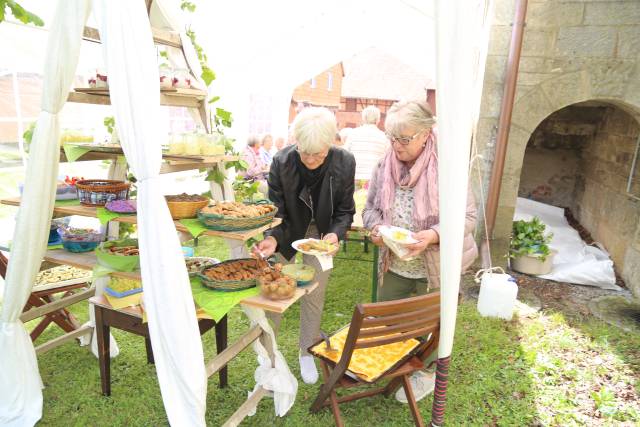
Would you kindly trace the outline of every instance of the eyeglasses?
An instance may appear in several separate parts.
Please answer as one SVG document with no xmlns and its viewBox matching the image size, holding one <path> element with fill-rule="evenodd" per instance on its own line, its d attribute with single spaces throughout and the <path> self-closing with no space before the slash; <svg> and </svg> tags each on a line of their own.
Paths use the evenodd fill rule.
<svg viewBox="0 0 640 427">
<path fill-rule="evenodd" d="M 316 153 L 306 153 L 299 150 L 299 147 L 296 146 L 296 150 L 302 159 L 302 157 L 309 159 L 313 159 L 319 161 L 324 160 L 328 155 L 328 151 L 323 153 L 322 152 Z"/>
<path fill-rule="evenodd" d="M 415 138 L 423 132 L 422 130 L 410 137 L 406 136 L 396 136 L 390 133 L 385 133 L 385 134 L 392 144 L 396 142 L 402 145 L 407 145 L 411 143 Z"/>
</svg>

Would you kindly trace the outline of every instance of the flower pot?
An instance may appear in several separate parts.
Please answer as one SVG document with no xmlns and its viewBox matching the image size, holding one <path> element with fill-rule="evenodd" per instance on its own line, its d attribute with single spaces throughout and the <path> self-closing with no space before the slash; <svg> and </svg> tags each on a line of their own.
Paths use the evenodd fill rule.
<svg viewBox="0 0 640 427">
<path fill-rule="evenodd" d="M 556 252 L 552 250 L 543 262 L 541 259 L 541 255 L 539 254 L 524 255 L 511 258 L 510 263 L 511 269 L 523 273 L 531 275 L 544 275 L 550 273 L 552 269 L 554 256 Z"/>
</svg>

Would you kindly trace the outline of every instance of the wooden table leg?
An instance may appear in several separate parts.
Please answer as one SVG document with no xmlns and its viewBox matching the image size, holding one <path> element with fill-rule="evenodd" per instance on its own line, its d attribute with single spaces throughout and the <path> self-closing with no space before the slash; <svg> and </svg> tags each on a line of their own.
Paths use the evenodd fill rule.
<svg viewBox="0 0 640 427">
<path fill-rule="evenodd" d="M 145 343 L 147 359 L 148 364 L 155 364 L 152 347 L 151 342 L 149 337 L 145 337 Z"/>
<path fill-rule="evenodd" d="M 216 345 L 217 354 L 219 354 L 227 348 L 228 340 L 228 333 L 227 314 L 215 325 Z M 227 366 L 226 366 L 220 370 L 219 375 L 219 388 L 227 387 L 228 383 L 228 373 Z"/>
<path fill-rule="evenodd" d="M 105 324 L 103 316 L 103 308 L 97 305 L 94 305 L 95 311 L 95 330 L 97 342 L 100 371 L 101 378 L 102 394 L 109 397 L 111 393 L 110 386 L 110 329 L 108 324 Z"/>
</svg>

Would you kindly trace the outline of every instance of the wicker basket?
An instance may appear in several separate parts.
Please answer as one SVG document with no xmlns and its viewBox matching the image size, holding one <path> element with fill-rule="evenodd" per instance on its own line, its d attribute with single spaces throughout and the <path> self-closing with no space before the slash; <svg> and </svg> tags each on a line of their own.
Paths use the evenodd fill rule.
<svg viewBox="0 0 640 427">
<path fill-rule="evenodd" d="M 209 229 L 220 231 L 240 231 L 254 229 L 271 223 L 278 210 L 274 205 L 274 209 L 270 212 L 262 216 L 247 218 L 230 217 L 222 215 L 203 213 L 199 209 L 197 213 L 198 219 Z M 264 204 L 270 202 L 256 202 L 255 204 Z"/>
<path fill-rule="evenodd" d="M 219 291 L 228 291 L 226 292 L 238 291 L 252 288 L 256 286 L 258 282 L 256 278 L 240 280 L 236 280 L 220 281 L 212 279 L 206 276 L 205 273 L 208 268 L 212 268 L 227 264 L 232 264 L 243 259 L 236 259 L 234 260 L 228 260 L 211 267 L 206 268 L 201 272 L 197 274 L 203 285 L 211 289 Z"/>
<path fill-rule="evenodd" d="M 205 197 L 203 200 L 197 201 L 166 201 L 169 208 L 172 218 L 176 220 L 188 218 L 196 218 L 198 210 L 208 205 L 209 201 Z"/>
<path fill-rule="evenodd" d="M 111 180 L 81 180 L 76 183 L 78 197 L 81 203 L 82 204 L 88 206 L 103 206 L 108 202 L 114 200 L 127 200 L 130 184 L 123 181 Z"/>
</svg>

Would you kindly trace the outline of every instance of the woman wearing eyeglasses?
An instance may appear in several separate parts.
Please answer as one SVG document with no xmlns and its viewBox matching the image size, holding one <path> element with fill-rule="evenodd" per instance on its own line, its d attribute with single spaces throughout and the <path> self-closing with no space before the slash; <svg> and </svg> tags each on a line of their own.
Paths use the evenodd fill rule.
<svg viewBox="0 0 640 427">
<path fill-rule="evenodd" d="M 338 246 L 339 239 L 343 239 L 352 222 L 355 209 L 353 196 L 354 190 L 355 160 L 352 154 L 332 145 L 337 131 L 335 116 L 326 108 L 307 108 L 299 113 L 293 125 L 293 133 L 297 144 L 283 148 L 274 156 L 268 179 L 269 198 L 278 208 L 278 217 L 282 218 L 282 224 L 265 232 L 265 239 L 253 247 L 256 255 L 268 257 L 277 251 L 285 260 L 292 260 L 296 252 L 291 245 L 294 241 L 308 237 L 321 238 Z M 312 356 L 306 351 L 319 337 L 321 317 L 324 303 L 324 297 L 330 271 L 323 271 L 316 257 L 304 255 L 303 262 L 316 268 L 316 280 L 319 284 L 318 288 L 301 299 L 299 345 L 301 376 L 306 383 L 313 384 L 318 380 L 318 373 Z M 277 324 L 281 321 L 279 317 L 272 320 Z"/>
<path fill-rule="evenodd" d="M 396 300 L 426 293 L 440 287 L 439 266 L 439 242 L 440 238 L 439 219 L 438 171 L 437 140 L 434 130 L 435 120 L 428 105 L 421 101 L 395 103 L 389 110 L 385 122 L 385 130 L 392 147 L 374 169 L 370 183 L 366 205 L 363 214 L 364 226 L 371 231 L 372 242 L 380 247 L 378 301 Z M 377 229 L 383 225 L 392 225 L 410 230 L 417 243 L 406 246 L 411 252 L 402 260 L 385 246 Z M 469 192 L 466 213 L 465 232 L 463 248 L 463 270 L 469 267 L 477 256 L 478 251 L 473 236 L 477 215 L 473 194 Z M 433 381 L 420 372 L 411 379 L 417 401 L 427 395 L 433 388 Z M 401 388 L 395 396 L 398 400 L 406 403 L 405 391 Z"/>
</svg>

